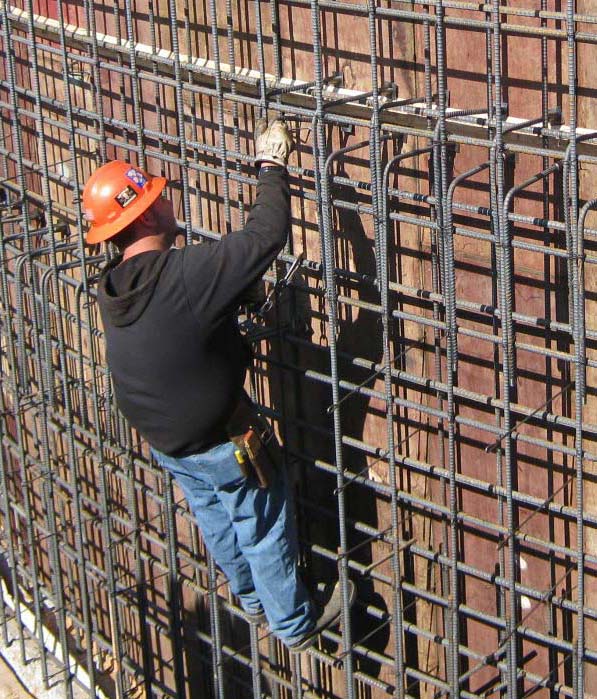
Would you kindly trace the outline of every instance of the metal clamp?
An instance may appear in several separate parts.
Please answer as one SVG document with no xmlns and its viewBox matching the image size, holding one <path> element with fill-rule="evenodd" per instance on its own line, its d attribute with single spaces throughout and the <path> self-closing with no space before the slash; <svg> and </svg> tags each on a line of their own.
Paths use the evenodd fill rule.
<svg viewBox="0 0 597 699">
<path fill-rule="evenodd" d="M 264 302 L 256 313 L 259 316 L 263 316 L 272 309 L 275 296 L 288 286 L 293 277 L 301 266 L 305 256 L 304 253 L 300 253 L 289 268 L 285 276 L 276 282 L 268 294 Z"/>
</svg>

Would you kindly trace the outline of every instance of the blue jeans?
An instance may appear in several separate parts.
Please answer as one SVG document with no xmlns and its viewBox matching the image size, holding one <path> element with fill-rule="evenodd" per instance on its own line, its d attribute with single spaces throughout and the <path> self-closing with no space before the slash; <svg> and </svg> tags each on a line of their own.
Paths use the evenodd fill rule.
<svg viewBox="0 0 597 699">
<path fill-rule="evenodd" d="M 253 476 L 244 477 L 234 455 L 235 446 L 229 441 L 201 453 L 176 459 L 151 449 L 157 462 L 171 473 L 181 488 L 202 532 L 205 544 L 228 579 L 232 592 L 238 596 L 244 610 L 249 613 L 265 612 L 271 631 L 285 643 L 292 644 L 314 628 L 315 613 L 308 593 L 298 574 L 297 563 L 297 535 L 289 505 L 286 479 L 282 468 L 278 468 L 268 488 L 259 488 Z"/>
</svg>

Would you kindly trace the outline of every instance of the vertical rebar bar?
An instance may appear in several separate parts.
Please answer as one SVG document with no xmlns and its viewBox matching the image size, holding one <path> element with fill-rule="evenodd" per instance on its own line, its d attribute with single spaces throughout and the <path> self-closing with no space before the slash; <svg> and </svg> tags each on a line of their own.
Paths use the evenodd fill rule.
<svg viewBox="0 0 597 699">
<path fill-rule="evenodd" d="M 516 699 L 518 695 L 518 602 L 516 594 L 517 559 L 516 510 L 511 494 L 517 483 L 517 467 L 513 441 L 511 437 L 512 422 L 511 415 L 511 393 L 514 386 L 512 347 L 510 340 L 512 332 L 512 300 L 511 247 L 505 218 L 504 203 L 504 150 L 503 127 L 502 62 L 501 50 L 502 44 L 500 27 L 501 23 L 499 1 L 493 0 L 492 5 L 492 25 L 494 92 L 494 111 L 495 129 L 491 157 L 494 161 L 495 189 L 495 208 L 492 212 L 498 248 L 498 281 L 501 317 L 503 433 L 507 435 L 503 442 L 503 449 L 506 493 L 506 517 L 508 541 L 508 603 L 505 629 L 508 651 L 507 693 L 509 699 Z"/>
<path fill-rule="evenodd" d="M 315 179 L 319 184 L 320 198 L 320 225 L 322 233 L 322 258 L 327 306 L 330 370 L 332 381 L 332 404 L 337 405 L 340 397 L 337 348 L 337 295 L 335 273 L 335 243 L 333 238 L 329 181 L 326 166 L 325 117 L 323 98 L 323 71 L 321 33 L 321 13 L 318 0 L 311 0 L 312 37 L 315 57 L 314 68 L 316 108 L 314 118 L 314 145 Z M 345 553 L 347 546 L 346 507 L 343 485 L 344 479 L 343 445 L 342 440 L 341 409 L 336 409 L 333 413 L 334 446 L 338 505 L 338 522 L 340 542 L 339 551 L 339 573 L 342 592 L 342 612 L 343 646 L 346 654 L 344 662 L 344 673 L 347 699 L 353 699 L 355 690 L 347 579 L 348 579 L 348 563 Z"/>
</svg>

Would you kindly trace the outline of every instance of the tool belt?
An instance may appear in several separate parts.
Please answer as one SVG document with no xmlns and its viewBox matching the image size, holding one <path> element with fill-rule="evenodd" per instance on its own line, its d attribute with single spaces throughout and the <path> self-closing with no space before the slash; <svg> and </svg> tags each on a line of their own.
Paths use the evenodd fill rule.
<svg viewBox="0 0 597 699">
<path fill-rule="evenodd" d="M 247 394 L 243 393 L 226 427 L 229 439 L 236 446 L 235 455 L 241 471 L 245 477 L 254 476 L 260 488 L 267 488 L 273 480 L 280 455 L 280 447 L 274 432 L 270 426 L 258 412 Z"/>
</svg>

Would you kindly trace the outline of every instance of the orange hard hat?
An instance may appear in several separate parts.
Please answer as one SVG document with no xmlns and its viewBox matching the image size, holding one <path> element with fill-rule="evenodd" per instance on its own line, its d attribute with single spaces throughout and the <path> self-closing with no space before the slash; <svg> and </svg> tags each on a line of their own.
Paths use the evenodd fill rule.
<svg viewBox="0 0 597 699">
<path fill-rule="evenodd" d="M 150 176 L 142 169 L 122 161 L 115 160 L 107 163 L 94 172 L 85 185 L 82 196 L 83 214 L 91 225 L 86 236 L 86 243 L 92 244 L 104 241 L 114 236 L 124 229 L 148 209 L 160 195 L 167 183 L 166 178 Z"/>
</svg>

